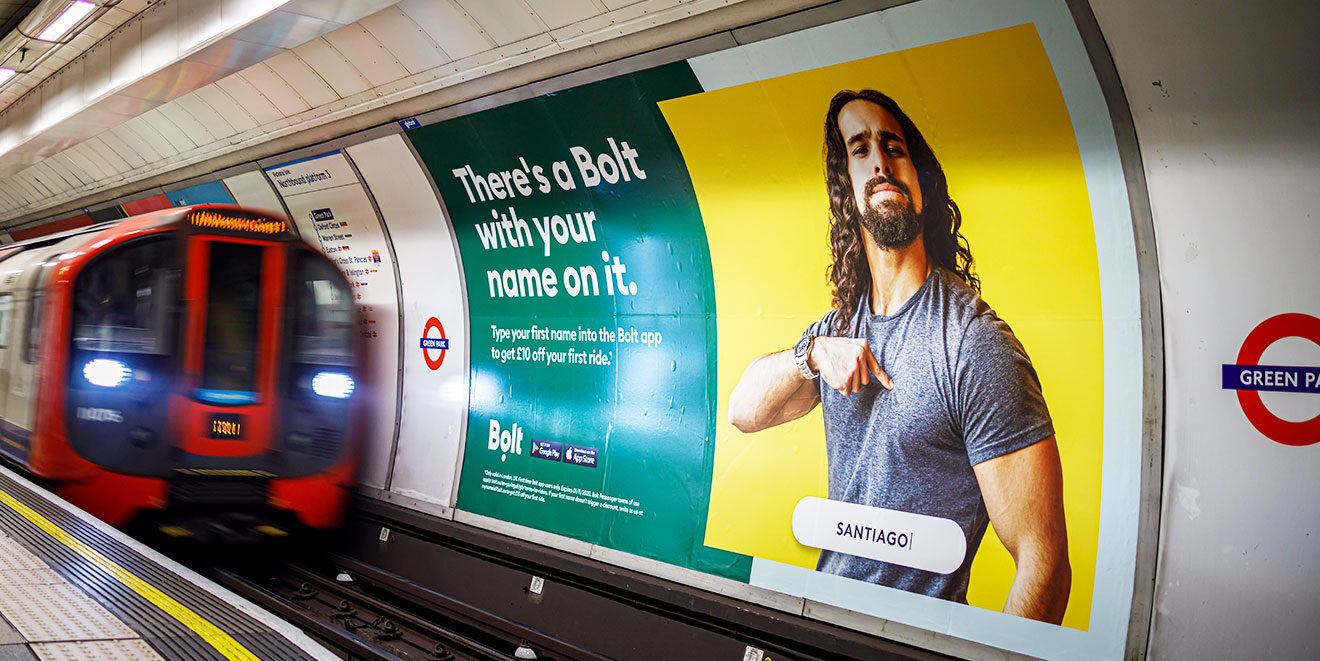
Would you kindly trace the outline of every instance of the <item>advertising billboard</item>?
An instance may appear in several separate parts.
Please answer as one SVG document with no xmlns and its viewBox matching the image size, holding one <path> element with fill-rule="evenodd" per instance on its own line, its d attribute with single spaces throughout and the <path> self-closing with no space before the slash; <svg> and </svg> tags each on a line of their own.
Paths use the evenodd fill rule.
<svg viewBox="0 0 1320 661">
<path fill-rule="evenodd" d="M 440 192 L 458 244 L 467 296 L 470 348 L 469 412 L 456 507 L 460 512 L 677 566 L 679 579 L 704 586 L 700 575 L 747 584 L 747 594 L 792 595 L 805 615 L 870 630 L 887 620 L 1033 655 L 1122 656 L 1134 582 L 1142 436 L 1142 347 L 1135 252 L 1124 177 L 1103 96 L 1065 4 L 1045 0 L 962 5 L 927 0 L 413 127 L 406 133 Z"/>
</svg>

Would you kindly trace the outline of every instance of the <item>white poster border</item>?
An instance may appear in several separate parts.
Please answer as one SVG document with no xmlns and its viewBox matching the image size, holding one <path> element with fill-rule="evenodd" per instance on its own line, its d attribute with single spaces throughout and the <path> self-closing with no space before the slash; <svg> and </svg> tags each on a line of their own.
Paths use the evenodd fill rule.
<svg viewBox="0 0 1320 661">
<path fill-rule="evenodd" d="M 1085 632 L 819 573 L 817 571 L 755 558 L 750 584 L 806 598 L 805 616 L 828 619 L 834 609 L 811 609 L 816 602 L 1025 654 L 1047 658 L 1121 658 L 1125 652 L 1132 603 L 1141 499 L 1140 471 L 1143 433 L 1143 351 L 1139 278 L 1131 209 L 1118 147 L 1105 98 L 1070 10 L 1062 0 L 1005 0 L 998 2 L 963 3 L 952 0 L 925 0 L 689 59 L 704 89 L 711 90 L 799 72 L 1028 23 L 1034 24 L 1051 62 L 1075 130 L 1087 183 L 1096 236 L 1104 336 L 1104 430 L 1099 533 L 1090 623 Z"/>
</svg>

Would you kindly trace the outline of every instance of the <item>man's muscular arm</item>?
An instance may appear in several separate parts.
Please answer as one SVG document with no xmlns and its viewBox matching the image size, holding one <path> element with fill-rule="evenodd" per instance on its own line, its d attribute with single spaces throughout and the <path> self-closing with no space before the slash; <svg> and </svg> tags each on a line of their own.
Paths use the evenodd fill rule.
<svg viewBox="0 0 1320 661">
<path fill-rule="evenodd" d="M 731 393 L 729 407 L 729 421 L 740 430 L 749 433 L 775 426 L 799 418 L 812 410 L 821 400 L 813 380 L 804 378 L 797 367 L 793 350 L 786 350 L 761 356 L 752 361 Z M 858 392 L 869 383 L 873 373 L 887 389 L 893 389 L 892 381 L 880 368 L 866 341 L 852 338 L 816 337 L 807 364 L 819 373 L 827 384 L 846 395 Z"/>
<path fill-rule="evenodd" d="M 1071 584 L 1071 578 L 1062 495 L 1062 471 L 1055 437 L 1047 439 L 1011 453 L 977 464 L 973 468 L 984 497 L 991 521 L 998 536 L 1015 561 L 1016 573 L 1004 609 L 1006 613 L 1057 624 L 1061 622 L 1067 605 Z"/>
<path fill-rule="evenodd" d="M 742 432 L 751 433 L 790 421 L 808 413 L 820 402 L 819 394 L 812 380 L 806 379 L 796 367 L 794 352 L 790 349 L 760 356 L 750 363 L 730 395 L 729 410 L 729 421 Z"/>
</svg>

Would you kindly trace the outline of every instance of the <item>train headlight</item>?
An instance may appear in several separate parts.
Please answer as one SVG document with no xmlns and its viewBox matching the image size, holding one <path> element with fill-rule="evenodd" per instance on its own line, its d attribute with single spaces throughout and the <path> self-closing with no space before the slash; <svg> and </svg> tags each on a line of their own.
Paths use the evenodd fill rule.
<svg viewBox="0 0 1320 661">
<path fill-rule="evenodd" d="M 117 360 L 109 359 L 93 359 L 84 365 L 83 374 L 87 381 L 93 385 L 110 388 L 118 386 L 125 382 L 132 375 L 132 371 L 123 363 Z"/>
<path fill-rule="evenodd" d="M 312 389 L 315 394 L 328 398 L 343 399 L 347 398 L 353 393 L 355 386 L 353 379 L 348 374 L 337 372 L 319 372 L 312 379 Z"/>
</svg>

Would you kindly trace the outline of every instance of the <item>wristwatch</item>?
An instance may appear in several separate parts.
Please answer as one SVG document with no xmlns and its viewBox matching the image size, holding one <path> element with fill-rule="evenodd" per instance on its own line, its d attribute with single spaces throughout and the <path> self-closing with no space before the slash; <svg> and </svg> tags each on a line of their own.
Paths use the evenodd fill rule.
<svg viewBox="0 0 1320 661">
<path fill-rule="evenodd" d="M 814 343 L 815 336 L 808 332 L 804 332 L 801 338 L 794 347 L 794 353 L 796 360 L 796 365 L 803 376 L 807 379 L 814 379 L 818 377 L 819 371 L 813 371 L 809 365 L 808 358 Z"/>
</svg>

